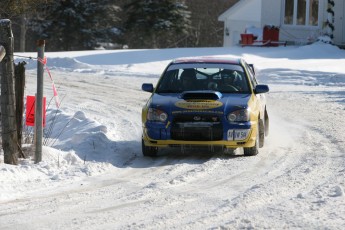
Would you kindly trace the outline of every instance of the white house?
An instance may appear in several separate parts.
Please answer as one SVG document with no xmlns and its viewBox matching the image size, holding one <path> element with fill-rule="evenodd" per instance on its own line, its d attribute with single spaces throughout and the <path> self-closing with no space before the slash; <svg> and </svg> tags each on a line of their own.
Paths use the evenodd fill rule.
<svg viewBox="0 0 345 230">
<path fill-rule="evenodd" d="M 279 28 L 279 40 L 291 43 L 307 43 L 314 40 L 321 35 L 329 34 L 333 34 L 333 42 L 337 45 L 345 45 L 345 0 L 240 0 L 234 5 L 218 17 L 218 20 L 224 22 L 224 46 L 233 46 L 239 44 L 241 39 L 241 34 L 245 33 L 247 27 L 251 27 L 262 28 L 266 25 L 275 26 Z"/>
</svg>

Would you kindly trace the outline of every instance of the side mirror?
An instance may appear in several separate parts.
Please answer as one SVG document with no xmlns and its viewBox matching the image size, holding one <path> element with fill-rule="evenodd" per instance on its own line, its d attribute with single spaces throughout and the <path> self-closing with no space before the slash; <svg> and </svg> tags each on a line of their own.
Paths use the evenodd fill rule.
<svg viewBox="0 0 345 230">
<path fill-rule="evenodd" d="M 260 94 L 269 92 L 269 88 L 268 85 L 257 85 L 255 88 L 255 94 Z"/>
<path fill-rule="evenodd" d="M 143 84 L 142 85 L 142 90 L 147 92 L 151 92 L 152 93 L 154 89 L 153 84 L 149 83 L 145 83 Z"/>
</svg>

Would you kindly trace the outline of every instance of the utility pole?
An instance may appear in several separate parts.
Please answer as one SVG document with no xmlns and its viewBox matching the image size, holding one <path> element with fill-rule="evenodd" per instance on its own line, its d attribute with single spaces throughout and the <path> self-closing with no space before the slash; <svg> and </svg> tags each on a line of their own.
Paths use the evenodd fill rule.
<svg viewBox="0 0 345 230">
<path fill-rule="evenodd" d="M 2 136 L 2 145 L 4 152 L 4 163 L 17 165 L 18 161 L 18 142 L 17 137 L 16 116 L 16 112 L 14 82 L 14 65 L 13 52 L 14 48 L 13 43 L 14 40 L 11 27 L 11 21 L 8 19 L 0 19 L 0 44 L 5 48 L 6 54 L 4 58 L 0 63 L 1 85 L 1 114 Z"/>
<path fill-rule="evenodd" d="M 35 163 L 38 163 L 42 161 L 42 150 L 43 128 L 43 108 L 43 95 L 43 80 L 44 68 L 44 64 L 42 63 L 44 59 L 45 41 L 43 40 L 38 40 L 37 43 L 38 51 L 37 72 L 37 87 L 36 102 L 35 123 L 35 130 L 36 134 L 35 143 Z"/>
</svg>

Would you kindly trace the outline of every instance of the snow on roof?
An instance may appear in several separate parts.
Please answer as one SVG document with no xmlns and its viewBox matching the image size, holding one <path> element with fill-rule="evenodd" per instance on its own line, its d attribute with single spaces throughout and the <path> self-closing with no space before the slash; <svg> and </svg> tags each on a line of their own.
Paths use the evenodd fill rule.
<svg viewBox="0 0 345 230">
<path fill-rule="evenodd" d="M 261 19 L 261 12 L 262 0 L 240 0 L 217 18 L 220 21 L 225 21 L 228 19 L 232 19 L 240 21 L 242 20 L 247 21 L 260 21 Z"/>
</svg>

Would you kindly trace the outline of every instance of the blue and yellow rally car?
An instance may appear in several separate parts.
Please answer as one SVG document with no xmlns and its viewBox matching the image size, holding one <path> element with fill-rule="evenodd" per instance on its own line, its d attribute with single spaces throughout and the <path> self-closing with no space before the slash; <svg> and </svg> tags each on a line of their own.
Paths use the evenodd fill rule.
<svg viewBox="0 0 345 230">
<path fill-rule="evenodd" d="M 219 58 L 213 57 L 193 57 L 174 60 L 166 67 L 155 88 L 152 84 L 146 83 L 142 85 L 142 90 L 153 93 L 142 110 L 142 123 L 143 127 L 142 142 L 142 151 L 144 156 L 156 156 L 159 148 L 167 147 L 202 146 L 221 147 L 225 149 L 235 149 L 243 146 L 244 155 L 257 155 L 259 147 L 264 147 L 264 138 L 268 135 L 269 123 L 265 94 L 270 88 L 266 85 L 258 84 L 253 65 L 249 65 L 242 59 Z"/>
</svg>

